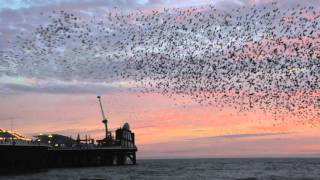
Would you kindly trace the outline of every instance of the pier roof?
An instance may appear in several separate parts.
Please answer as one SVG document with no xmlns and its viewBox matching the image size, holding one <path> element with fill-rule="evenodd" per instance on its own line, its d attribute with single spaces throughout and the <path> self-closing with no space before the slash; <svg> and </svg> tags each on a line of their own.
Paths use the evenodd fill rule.
<svg viewBox="0 0 320 180">
<path fill-rule="evenodd" d="M 31 141 L 31 139 L 25 137 L 15 132 L 6 130 L 0 129 L 0 140 L 9 139 L 16 139 L 20 140 Z"/>
</svg>

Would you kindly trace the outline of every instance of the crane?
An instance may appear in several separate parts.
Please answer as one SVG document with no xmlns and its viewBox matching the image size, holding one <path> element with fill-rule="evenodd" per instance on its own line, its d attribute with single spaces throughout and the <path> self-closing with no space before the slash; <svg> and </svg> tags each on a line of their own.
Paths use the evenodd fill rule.
<svg viewBox="0 0 320 180">
<path fill-rule="evenodd" d="M 107 139 L 109 134 L 108 131 L 108 121 L 106 117 L 105 116 L 103 108 L 101 101 L 101 96 L 97 96 L 97 98 L 98 98 L 101 110 L 102 118 L 103 119 L 102 122 L 105 126 L 106 139 Z"/>
</svg>

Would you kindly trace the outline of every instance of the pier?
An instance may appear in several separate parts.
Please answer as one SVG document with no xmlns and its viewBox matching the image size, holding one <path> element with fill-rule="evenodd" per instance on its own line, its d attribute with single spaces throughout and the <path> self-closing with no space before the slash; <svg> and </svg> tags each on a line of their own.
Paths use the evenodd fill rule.
<svg viewBox="0 0 320 180">
<path fill-rule="evenodd" d="M 105 127 L 105 137 L 99 140 L 95 140 L 86 135 L 83 140 L 78 133 L 77 139 L 58 134 L 41 134 L 34 136 L 34 140 L 13 136 L 14 132 L 5 131 L 6 135 L 11 138 L 0 138 L 0 173 L 20 172 L 51 168 L 76 167 L 99 166 L 104 166 L 123 165 L 130 164 L 134 165 L 137 163 L 136 156 L 137 148 L 135 144 L 135 134 L 132 132 L 128 123 L 125 124 L 114 132 L 108 131 L 108 121 L 104 113 L 100 96 L 98 96 L 100 106 L 103 120 L 102 121 Z"/>
<path fill-rule="evenodd" d="M 110 166 L 115 165 L 136 164 L 136 156 L 137 148 L 133 148 L 117 146 L 104 147 L 84 148 L 53 148 L 49 146 L 42 144 L 30 143 L 22 144 L 18 144 L 6 142 L 7 143 L 0 143 L 0 155 L 1 153 L 0 173 L 20 172 L 51 168 L 74 167 L 99 166 Z"/>
</svg>

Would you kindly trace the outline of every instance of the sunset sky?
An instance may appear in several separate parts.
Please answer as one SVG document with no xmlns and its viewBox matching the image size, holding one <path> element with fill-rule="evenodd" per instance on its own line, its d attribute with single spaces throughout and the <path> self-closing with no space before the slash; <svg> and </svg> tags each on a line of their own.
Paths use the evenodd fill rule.
<svg viewBox="0 0 320 180">
<path fill-rule="evenodd" d="M 15 131 L 30 137 L 38 133 L 58 133 L 75 137 L 79 132 L 82 136 L 89 134 L 96 138 L 101 138 L 104 134 L 102 119 L 96 96 L 101 95 L 106 115 L 109 120 L 109 127 L 114 130 L 127 122 L 136 135 L 136 140 L 139 151 L 138 156 L 142 158 L 210 157 L 298 156 L 320 156 L 320 135 L 319 126 L 312 126 L 307 123 L 300 123 L 291 116 L 280 122 L 271 114 L 260 111 L 240 113 L 233 109 L 227 107 L 220 109 L 213 106 L 203 106 L 184 97 L 184 98 L 178 96 L 173 98 L 157 93 L 143 93 L 131 90 L 132 84 L 125 81 L 107 81 L 80 77 L 72 78 L 66 78 L 64 74 L 57 73 L 50 65 L 37 70 L 37 73 L 29 73 L 33 66 L 14 60 L 10 63 L 1 61 L 2 56 L 0 55 L 0 128 Z M 40 25 L 46 23 L 46 19 L 38 15 L 41 13 L 56 10 L 96 14 L 103 13 L 103 8 L 119 7 L 123 10 L 141 9 L 143 11 L 166 8 L 214 5 L 222 10 L 229 7 L 250 6 L 269 2 L 260 0 L 135 0 L 122 0 L 118 1 L 98 0 L 0 0 L 0 52 L 13 48 L 6 42 L 13 39 L 21 32 L 31 32 Z M 298 2 L 307 5 L 314 4 L 319 6 L 318 0 L 294 1 L 280 1 L 289 6 Z"/>
</svg>

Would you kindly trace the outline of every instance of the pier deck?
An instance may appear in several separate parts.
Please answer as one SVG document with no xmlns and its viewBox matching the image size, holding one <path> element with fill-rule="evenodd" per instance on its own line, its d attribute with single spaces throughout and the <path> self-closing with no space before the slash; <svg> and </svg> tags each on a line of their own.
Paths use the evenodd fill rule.
<svg viewBox="0 0 320 180">
<path fill-rule="evenodd" d="M 49 159 L 51 167 L 70 167 L 89 166 L 93 166 L 116 165 L 125 165 L 128 158 L 132 164 L 136 164 L 136 156 L 137 148 L 127 148 L 119 146 L 114 147 L 108 147 L 86 148 L 69 148 L 55 149 L 53 148 L 48 150 L 49 155 Z"/>
<path fill-rule="evenodd" d="M 36 145 L 18 145 L 0 144 L 0 157 L 1 161 L 0 166 L 0 173 L 4 173 L 22 171 L 29 171 L 39 169 L 70 167 L 100 166 L 125 165 L 129 159 L 132 162 L 128 164 L 136 164 L 136 156 L 137 148 L 126 148 L 118 146 L 114 147 L 80 148 L 64 148 L 59 149 L 49 148 L 48 146 Z"/>
</svg>

